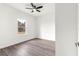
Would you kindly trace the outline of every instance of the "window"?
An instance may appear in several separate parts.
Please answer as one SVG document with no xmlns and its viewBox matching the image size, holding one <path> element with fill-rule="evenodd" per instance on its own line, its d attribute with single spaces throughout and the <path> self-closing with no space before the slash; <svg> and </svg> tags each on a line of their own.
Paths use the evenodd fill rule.
<svg viewBox="0 0 79 59">
<path fill-rule="evenodd" d="M 21 34 L 25 34 L 26 29 L 25 26 L 26 20 L 21 18 L 19 18 L 17 19 L 18 25 L 18 33 Z"/>
</svg>

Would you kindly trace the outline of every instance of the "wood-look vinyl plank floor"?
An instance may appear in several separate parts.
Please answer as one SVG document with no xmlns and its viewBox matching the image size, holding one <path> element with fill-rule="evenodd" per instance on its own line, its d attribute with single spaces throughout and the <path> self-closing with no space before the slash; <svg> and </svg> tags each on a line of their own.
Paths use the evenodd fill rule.
<svg viewBox="0 0 79 59">
<path fill-rule="evenodd" d="M 20 43 L 21 44 L 18 44 L 8 47 L 1 49 L 0 50 L 0 56 L 55 56 L 55 42 L 53 41 L 44 40 L 40 39 L 35 39 L 28 41 Z"/>
</svg>

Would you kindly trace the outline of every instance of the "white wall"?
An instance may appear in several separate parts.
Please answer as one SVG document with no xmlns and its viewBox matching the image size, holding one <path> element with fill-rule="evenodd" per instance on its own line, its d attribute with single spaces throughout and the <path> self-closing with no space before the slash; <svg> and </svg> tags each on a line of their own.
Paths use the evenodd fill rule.
<svg viewBox="0 0 79 59">
<path fill-rule="evenodd" d="M 7 4 L 0 4 L 0 48 L 3 48 L 8 46 L 11 45 L 24 41 L 31 39 L 36 37 L 36 32 L 35 28 L 36 26 L 34 17 L 33 17 L 22 12 L 11 7 L 6 5 Z M 26 34 L 24 35 L 17 34 L 17 18 L 20 18 L 23 17 L 25 18 L 27 23 L 26 30 Z"/>
<path fill-rule="evenodd" d="M 51 40 L 55 41 L 55 5 L 54 4 L 52 5 L 51 3 L 52 12 L 50 12 L 44 15 L 42 15 L 37 18 L 38 22 L 38 27 L 39 25 L 38 31 L 38 35 L 39 33 L 38 37 L 44 39 Z"/>
<path fill-rule="evenodd" d="M 77 49 L 75 45 L 75 41 L 77 41 L 77 4 L 69 3 L 70 4 L 66 3 L 61 3 L 63 4 L 59 3 L 61 4 L 56 4 L 55 8 L 56 7 L 55 11 L 56 9 L 56 15 L 55 20 L 56 18 L 55 24 L 56 22 L 56 55 L 61 56 L 73 56 L 77 55 Z"/>
<path fill-rule="evenodd" d="M 78 41 L 76 42 L 79 42 L 79 3 L 77 3 L 78 7 L 77 5 L 78 9 L 78 15 L 77 13 L 78 17 L 77 16 L 78 19 L 78 23 L 77 21 L 78 29 Z M 78 57 L 79 55 L 79 46 L 78 48 Z"/>
</svg>

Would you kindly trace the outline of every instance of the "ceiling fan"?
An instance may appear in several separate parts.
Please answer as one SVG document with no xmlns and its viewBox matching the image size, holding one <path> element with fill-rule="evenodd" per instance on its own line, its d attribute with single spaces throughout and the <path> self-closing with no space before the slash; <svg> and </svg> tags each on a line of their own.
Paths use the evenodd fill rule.
<svg viewBox="0 0 79 59">
<path fill-rule="evenodd" d="M 34 12 L 35 9 L 37 12 L 41 12 L 39 9 L 43 8 L 43 6 L 38 6 L 38 8 L 35 4 L 34 6 L 34 3 L 30 3 L 30 4 L 32 8 L 25 8 L 27 9 L 31 9 L 32 11 L 30 12 Z"/>
</svg>

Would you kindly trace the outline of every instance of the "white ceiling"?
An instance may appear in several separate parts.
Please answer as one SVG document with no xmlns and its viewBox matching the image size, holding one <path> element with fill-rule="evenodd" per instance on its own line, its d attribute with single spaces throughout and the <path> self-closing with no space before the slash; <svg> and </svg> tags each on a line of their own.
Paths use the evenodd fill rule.
<svg viewBox="0 0 79 59">
<path fill-rule="evenodd" d="M 13 7 L 26 13 L 28 13 L 35 16 L 46 15 L 44 14 L 52 13 L 54 9 L 54 4 L 52 3 L 33 3 L 36 5 L 43 5 L 43 8 L 40 9 L 41 12 L 36 12 L 36 11 L 32 13 L 31 14 L 31 10 L 27 9 L 24 8 L 28 7 L 32 7 L 30 5 L 30 3 L 9 3 L 8 5 L 12 6 Z"/>
</svg>

